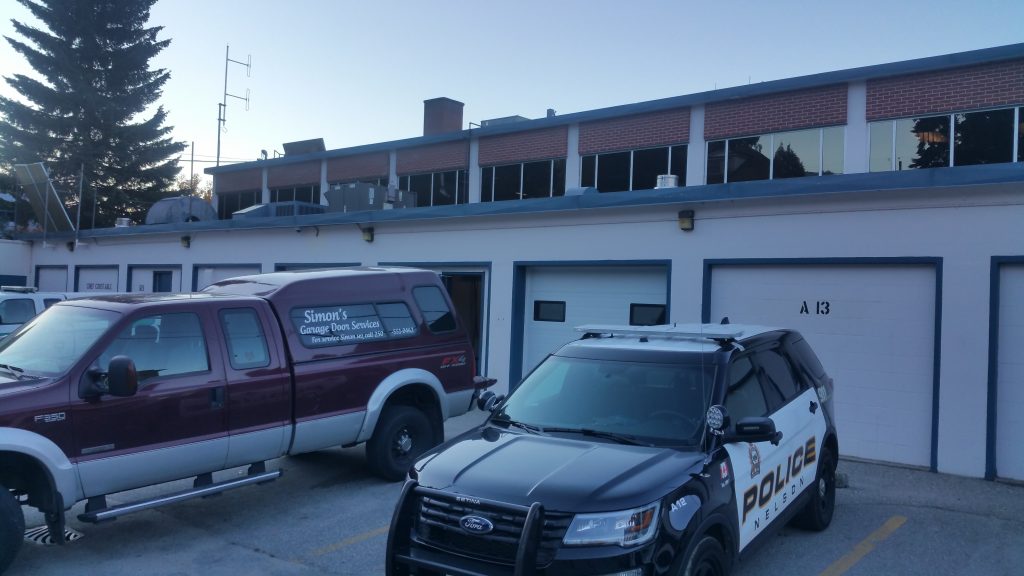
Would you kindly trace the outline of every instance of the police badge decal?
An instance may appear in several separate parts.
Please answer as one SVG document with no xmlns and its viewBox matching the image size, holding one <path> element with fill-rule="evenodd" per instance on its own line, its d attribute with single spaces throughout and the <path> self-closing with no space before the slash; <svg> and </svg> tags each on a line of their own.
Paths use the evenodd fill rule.
<svg viewBox="0 0 1024 576">
<path fill-rule="evenodd" d="M 760 472 L 760 467 L 761 459 L 759 451 L 755 444 L 751 443 L 748 443 L 748 450 L 751 469 L 751 478 L 754 478 L 758 476 Z"/>
</svg>

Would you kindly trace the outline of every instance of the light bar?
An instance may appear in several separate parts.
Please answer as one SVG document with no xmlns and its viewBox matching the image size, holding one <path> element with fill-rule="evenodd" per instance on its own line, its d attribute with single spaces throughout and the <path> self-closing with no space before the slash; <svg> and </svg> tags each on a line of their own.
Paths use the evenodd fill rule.
<svg viewBox="0 0 1024 576">
<path fill-rule="evenodd" d="M 738 338 L 743 334 L 743 330 L 729 325 L 711 325 L 693 324 L 642 326 L 608 325 L 589 324 L 576 327 L 576 332 L 587 333 L 596 333 L 641 336 L 653 336 L 683 338 L 717 340 L 727 339 L 734 340 Z"/>
</svg>

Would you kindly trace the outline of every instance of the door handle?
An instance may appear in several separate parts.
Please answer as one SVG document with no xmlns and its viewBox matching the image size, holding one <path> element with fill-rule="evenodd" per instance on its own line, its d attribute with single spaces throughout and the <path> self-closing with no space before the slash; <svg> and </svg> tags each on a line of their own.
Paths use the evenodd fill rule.
<svg viewBox="0 0 1024 576">
<path fill-rule="evenodd" d="M 224 387 L 216 387 L 210 389 L 210 401 L 212 409 L 222 409 L 224 406 Z"/>
<path fill-rule="evenodd" d="M 814 401 L 810 401 L 809 409 L 812 414 L 816 413 L 816 412 L 818 408 L 818 404 Z"/>
</svg>

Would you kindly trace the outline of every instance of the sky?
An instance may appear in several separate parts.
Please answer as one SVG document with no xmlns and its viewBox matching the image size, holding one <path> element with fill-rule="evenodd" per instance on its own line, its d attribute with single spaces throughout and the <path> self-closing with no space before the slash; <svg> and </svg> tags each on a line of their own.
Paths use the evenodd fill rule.
<svg viewBox="0 0 1024 576">
<path fill-rule="evenodd" d="M 231 59 L 250 64 L 227 63 L 227 93 L 250 100 L 227 97 L 226 121 L 221 136 L 221 164 L 258 159 L 262 149 L 272 156 L 287 142 L 323 137 L 328 150 L 422 136 L 423 100 L 445 96 L 465 103 L 463 124 L 512 115 L 539 118 L 550 108 L 565 114 L 765 81 L 1024 42 L 1024 0 L 859 0 L 851 3 L 828 0 L 628 0 L 244 0 L 159 0 L 152 8 L 149 26 L 163 26 L 159 39 L 171 39 L 171 45 L 151 61 L 151 67 L 171 72 L 159 102 L 168 112 L 175 139 L 191 145 L 182 155 L 183 176 L 214 165 L 218 134 L 217 109 L 224 98 L 226 49 Z M 0 36 L 14 36 L 11 19 L 38 25 L 16 0 L 0 0 Z M 21 56 L 5 42 L 0 42 L 0 77 L 34 73 Z M 6 82 L 0 82 L 0 95 L 17 97 Z"/>
</svg>

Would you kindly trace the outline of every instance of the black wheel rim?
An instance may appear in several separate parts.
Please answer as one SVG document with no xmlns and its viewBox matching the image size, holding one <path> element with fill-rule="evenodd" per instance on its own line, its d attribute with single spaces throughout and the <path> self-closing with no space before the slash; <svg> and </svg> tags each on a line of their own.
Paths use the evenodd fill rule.
<svg viewBox="0 0 1024 576">
<path fill-rule="evenodd" d="M 700 560 L 692 572 L 693 576 L 721 576 L 722 572 L 721 567 L 714 557 L 705 557 L 700 559 Z"/>
</svg>

